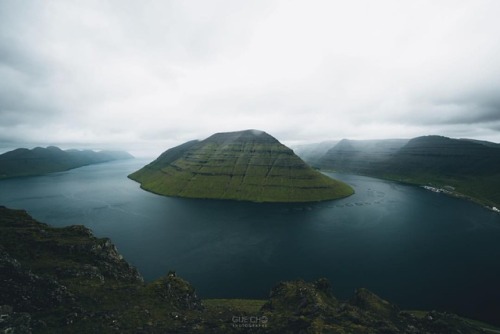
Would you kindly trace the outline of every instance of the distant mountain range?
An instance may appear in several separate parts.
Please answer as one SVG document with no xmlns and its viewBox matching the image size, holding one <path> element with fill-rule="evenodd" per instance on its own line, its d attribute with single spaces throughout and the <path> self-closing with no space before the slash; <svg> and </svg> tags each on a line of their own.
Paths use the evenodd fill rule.
<svg viewBox="0 0 500 334">
<path fill-rule="evenodd" d="M 398 139 L 376 140 L 342 140 L 332 147 L 322 157 L 304 155 L 306 161 L 318 168 L 378 177 L 421 185 L 427 185 L 439 188 L 446 187 L 454 195 L 468 197 L 489 206 L 500 207 L 500 144 L 469 139 L 453 139 L 441 136 L 424 136 L 408 140 Z"/>
<path fill-rule="evenodd" d="M 325 141 L 323 142 L 300 145 L 292 147 L 295 153 L 304 160 L 308 162 L 311 166 L 315 166 L 319 164 L 319 159 L 325 155 L 327 151 L 336 145 L 340 141 Z"/>
<path fill-rule="evenodd" d="M 353 173 L 365 174 L 384 167 L 387 160 L 391 158 L 400 149 L 408 142 L 408 140 L 400 139 L 374 140 L 351 140 L 343 139 L 328 150 L 314 161 L 316 166 L 326 169 L 333 169 L 339 171 L 345 171 Z"/>
<path fill-rule="evenodd" d="M 116 160 L 134 158 L 129 153 L 122 151 L 112 151 L 72 150 L 63 150 L 54 146 L 50 146 L 46 148 L 37 147 L 33 149 L 20 148 L 0 155 L 0 179 L 12 177 L 41 175 L 54 172 L 59 172 L 87 165 Z"/>
<path fill-rule="evenodd" d="M 166 151 L 153 162 L 128 176 L 140 183 L 143 189 L 162 195 L 195 198 L 227 199 L 263 202 L 308 202 L 334 199 L 350 195 L 354 192 L 349 186 L 339 181 L 334 180 L 311 168 L 290 149 L 265 132 L 256 130 L 246 130 L 237 132 L 217 133 L 202 141 L 190 141 Z"/>
</svg>

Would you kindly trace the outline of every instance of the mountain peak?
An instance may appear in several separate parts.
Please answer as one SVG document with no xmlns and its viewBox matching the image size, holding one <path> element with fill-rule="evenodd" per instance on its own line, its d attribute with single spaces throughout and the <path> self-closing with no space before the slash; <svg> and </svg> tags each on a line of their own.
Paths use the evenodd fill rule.
<svg viewBox="0 0 500 334">
<path fill-rule="evenodd" d="M 221 142 L 253 141 L 256 142 L 273 142 L 277 143 L 279 141 L 267 133 L 263 131 L 254 129 L 250 129 L 246 130 L 230 132 L 223 132 L 217 133 L 207 138 L 206 141 Z"/>
<path fill-rule="evenodd" d="M 265 132 L 256 130 L 246 130 L 234 132 L 217 133 L 202 141 L 191 141 L 166 151 L 154 161 L 128 177 L 139 182 L 142 188 L 161 195 L 182 197 L 242 200 L 261 202 L 307 202 L 334 199 L 347 196 L 353 193 L 352 189 L 344 183 L 332 179 L 314 170 L 298 157 L 293 151 Z"/>
</svg>

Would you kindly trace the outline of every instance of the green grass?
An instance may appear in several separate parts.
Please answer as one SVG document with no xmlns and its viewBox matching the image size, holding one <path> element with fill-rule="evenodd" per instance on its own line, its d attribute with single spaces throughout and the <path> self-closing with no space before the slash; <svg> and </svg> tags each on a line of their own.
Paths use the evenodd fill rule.
<svg viewBox="0 0 500 334">
<path fill-rule="evenodd" d="M 466 140 L 453 139 L 440 136 L 425 136 L 412 139 L 405 144 L 401 142 L 375 141 L 343 141 L 326 153 L 321 162 L 321 167 L 345 172 L 371 176 L 419 185 L 432 185 L 439 188 L 449 184 L 456 188 L 456 196 L 470 199 L 483 205 L 500 207 L 500 150 L 498 144 Z"/>
<path fill-rule="evenodd" d="M 220 199 L 242 200 L 260 202 L 309 202 L 335 199 L 352 195 L 354 190 L 346 184 L 332 179 L 309 167 L 289 149 L 278 142 L 267 142 L 261 143 L 241 141 L 221 144 L 216 142 L 204 141 L 187 147 L 183 154 L 179 153 L 179 147 L 167 151 L 154 162 L 129 176 L 133 180 L 140 182 L 143 189 L 162 195 L 195 198 Z M 175 159 L 168 156 L 175 154 Z M 175 152 L 170 155 L 169 151 Z"/>
<path fill-rule="evenodd" d="M 208 310 L 216 311 L 222 308 L 225 309 L 230 309 L 241 312 L 251 314 L 255 314 L 259 312 L 261 308 L 266 302 L 266 300 L 241 299 L 240 299 L 207 299 L 202 301 Z"/>
<path fill-rule="evenodd" d="M 491 207 L 493 206 L 500 207 L 500 174 L 496 175 L 460 176 L 443 176 L 426 173 L 428 174 L 413 174 L 409 175 L 399 174 L 389 174 L 379 175 L 379 177 L 400 182 L 417 185 L 431 185 L 438 188 L 446 186 L 451 186 L 455 188 L 454 194 L 458 197 L 468 199 L 480 204 Z"/>
</svg>

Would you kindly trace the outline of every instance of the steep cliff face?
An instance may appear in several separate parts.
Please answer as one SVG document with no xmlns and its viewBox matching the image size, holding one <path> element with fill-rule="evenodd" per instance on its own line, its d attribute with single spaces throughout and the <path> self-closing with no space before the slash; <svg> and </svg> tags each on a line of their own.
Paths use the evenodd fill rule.
<svg viewBox="0 0 500 334">
<path fill-rule="evenodd" d="M 91 231 L 83 226 L 72 226 L 64 228 L 54 228 L 34 220 L 26 212 L 10 210 L 0 206 L 0 213 L 2 228 L 1 242 L 5 252 L 16 254 L 16 259 L 29 267 L 35 266 L 38 271 L 54 274 L 59 278 L 72 278 L 83 277 L 94 278 L 100 283 L 109 280 L 118 280 L 122 282 L 141 283 L 143 279 L 136 269 L 129 265 L 118 252 L 114 244 L 107 238 L 97 238 L 93 236 Z"/>
<path fill-rule="evenodd" d="M 348 185 L 330 178 L 312 169 L 289 149 L 267 133 L 255 130 L 216 134 L 200 142 L 192 141 L 166 151 L 155 161 L 128 177 L 141 183 L 142 188 L 161 195 L 195 198 L 205 198 L 243 200 L 262 202 L 302 202 L 334 199 L 350 195 L 354 192 Z"/>
<path fill-rule="evenodd" d="M 52 333 L 56 332 L 79 333 L 95 333 L 140 332 L 154 327 L 154 323 L 171 319 L 170 313 L 203 309 L 201 302 L 191 285 L 175 275 L 170 275 L 145 286 L 142 277 L 135 268 L 128 264 L 118 252 L 114 244 L 107 238 L 95 238 L 89 229 L 82 226 L 72 226 L 64 228 L 54 228 L 36 221 L 24 211 L 8 209 L 0 206 L 0 320 L 0 331 L 19 333 Z M 165 331 L 169 328 L 178 328 L 176 322 L 160 327 Z M 155 317 L 150 314 L 150 310 L 162 314 Z"/>
</svg>

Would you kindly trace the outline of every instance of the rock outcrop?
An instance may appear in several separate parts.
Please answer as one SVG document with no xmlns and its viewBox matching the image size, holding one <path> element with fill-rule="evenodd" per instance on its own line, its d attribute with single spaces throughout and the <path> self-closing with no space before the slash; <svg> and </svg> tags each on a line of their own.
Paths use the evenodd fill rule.
<svg viewBox="0 0 500 334">
<path fill-rule="evenodd" d="M 228 304 L 226 300 L 212 301 L 208 307 L 203 304 L 192 285 L 171 271 L 166 276 L 148 284 L 144 283 L 139 273 L 124 260 L 109 239 L 94 237 L 90 230 L 82 226 L 54 228 L 36 221 L 23 211 L 0 207 L 0 333 L 248 333 L 298 333 L 443 334 L 454 333 L 471 334 L 484 333 L 481 329 L 454 315 L 446 313 L 430 312 L 422 318 L 401 310 L 365 289 L 359 289 L 349 301 L 341 301 L 334 297 L 329 280 L 321 279 L 311 283 L 302 281 L 281 282 L 273 288 L 268 301 L 255 307 L 255 301 L 236 300 Z"/>
<path fill-rule="evenodd" d="M 265 328 L 267 333 L 320 333 L 397 334 L 465 333 L 472 334 L 486 333 L 481 329 L 454 315 L 447 313 L 431 312 L 422 317 L 418 317 L 410 313 L 401 311 L 393 305 L 365 289 L 358 289 L 353 298 L 348 301 L 342 302 L 333 297 L 330 290 L 330 283 L 325 279 L 321 279 L 315 282 L 310 283 L 302 281 L 281 282 L 272 289 L 269 300 L 262 308 L 262 315 L 268 320 Z"/>
<path fill-rule="evenodd" d="M 0 330 L 6 333 L 43 333 L 66 332 L 70 333 L 162 332 L 185 326 L 182 322 L 171 322 L 172 314 L 183 314 L 187 311 L 195 312 L 204 309 L 192 286 L 181 278 L 174 276 L 168 276 L 146 285 L 140 273 L 124 260 L 113 243 L 107 238 L 96 238 L 89 229 L 83 226 L 71 226 L 63 228 L 54 228 L 35 220 L 22 210 L 11 210 L 0 206 Z M 151 330 L 156 326 L 162 330 Z"/>
</svg>

